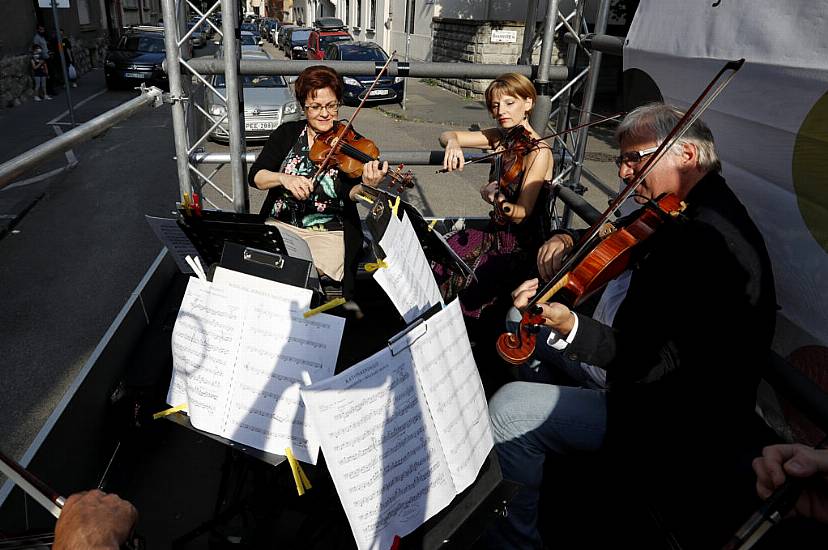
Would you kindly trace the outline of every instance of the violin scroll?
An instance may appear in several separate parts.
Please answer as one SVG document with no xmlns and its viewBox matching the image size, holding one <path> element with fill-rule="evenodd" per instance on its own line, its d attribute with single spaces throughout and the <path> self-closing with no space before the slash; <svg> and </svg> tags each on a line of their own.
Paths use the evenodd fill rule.
<svg viewBox="0 0 828 550">
<path fill-rule="evenodd" d="M 540 328 L 544 323 L 543 315 L 530 313 L 530 307 L 523 314 L 516 333 L 507 332 L 500 335 L 496 342 L 496 347 L 499 355 L 507 362 L 514 365 L 520 365 L 528 361 L 534 352 L 537 338 L 536 335 Z"/>
</svg>

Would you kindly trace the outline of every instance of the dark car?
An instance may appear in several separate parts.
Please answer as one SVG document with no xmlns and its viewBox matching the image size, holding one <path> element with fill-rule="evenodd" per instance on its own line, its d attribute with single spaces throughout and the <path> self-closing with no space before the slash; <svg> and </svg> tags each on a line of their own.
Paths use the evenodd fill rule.
<svg viewBox="0 0 828 550">
<path fill-rule="evenodd" d="M 285 49 L 286 53 L 290 59 L 307 59 L 307 50 L 308 40 L 312 29 L 299 27 L 297 28 L 289 29 L 285 43 L 287 47 Z"/>
<path fill-rule="evenodd" d="M 372 61 L 385 62 L 388 58 L 387 53 L 377 44 L 370 42 L 345 42 L 330 44 L 325 52 L 325 60 L 364 61 Z M 377 84 L 368 96 L 367 101 L 389 101 L 402 102 L 404 90 L 404 77 L 384 77 L 379 79 Z M 344 99 L 346 103 L 354 104 L 359 102 L 365 95 L 375 78 L 368 76 L 361 76 L 351 77 L 343 75 L 344 87 Z"/>
<path fill-rule="evenodd" d="M 126 86 L 134 87 L 144 83 L 168 89 L 168 78 L 162 67 L 165 57 L 165 47 L 164 36 L 162 32 L 129 30 L 121 38 L 116 46 L 108 51 L 105 62 L 105 78 L 107 87 L 111 89 Z"/>
<path fill-rule="evenodd" d="M 276 44 L 279 49 L 286 51 L 287 47 L 286 41 L 289 35 L 289 31 L 294 28 L 298 28 L 298 25 L 284 24 L 279 29 L 277 35 L 277 39 Z"/>
</svg>

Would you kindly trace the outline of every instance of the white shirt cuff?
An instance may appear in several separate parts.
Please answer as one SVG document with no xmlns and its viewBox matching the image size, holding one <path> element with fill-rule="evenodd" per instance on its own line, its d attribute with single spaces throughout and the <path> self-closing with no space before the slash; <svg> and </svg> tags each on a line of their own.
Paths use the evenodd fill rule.
<svg viewBox="0 0 828 550">
<path fill-rule="evenodd" d="M 574 320 L 574 324 L 572 329 L 566 338 L 560 337 L 562 336 L 555 331 L 550 329 L 550 333 L 547 339 L 547 344 L 554 349 L 560 351 L 564 350 L 574 339 L 578 329 L 579 323 L 578 317 L 573 311 Z"/>
</svg>

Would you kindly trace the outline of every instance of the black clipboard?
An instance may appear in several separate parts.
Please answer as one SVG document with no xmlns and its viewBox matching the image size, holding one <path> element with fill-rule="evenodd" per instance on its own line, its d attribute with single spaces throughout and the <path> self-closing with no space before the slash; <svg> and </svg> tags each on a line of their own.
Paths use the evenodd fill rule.
<svg viewBox="0 0 828 550">
<path fill-rule="evenodd" d="M 204 210 L 198 215 L 182 212 L 178 219 L 178 224 L 196 248 L 203 259 L 209 265 L 219 262 L 223 253 L 225 242 L 248 246 L 267 252 L 287 255 L 285 244 L 277 228 L 264 223 L 264 217 L 258 214 L 245 214 Z"/>
<path fill-rule="evenodd" d="M 312 262 L 297 258 L 291 257 L 285 253 L 273 252 L 228 241 L 224 245 L 220 263 L 221 266 L 235 271 L 290 285 L 315 290 L 314 302 L 318 302 L 321 298 L 321 289 Z"/>
<path fill-rule="evenodd" d="M 378 259 L 384 259 L 385 255 L 378 243 L 383 236 L 392 212 L 389 202 L 393 203 L 399 199 L 398 218 L 402 219 L 402 212 L 407 213 L 419 241 L 428 260 L 438 262 L 448 266 L 467 277 L 474 277 L 473 271 L 451 247 L 439 232 L 432 228 L 430 223 L 423 216 L 416 207 L 399 197 L 382 190 L 376 190 L 376 195 L 373 199 L 374 203 L 366 219 L 366 224 L 373 239 L 374 252 Z"/>
</svg>

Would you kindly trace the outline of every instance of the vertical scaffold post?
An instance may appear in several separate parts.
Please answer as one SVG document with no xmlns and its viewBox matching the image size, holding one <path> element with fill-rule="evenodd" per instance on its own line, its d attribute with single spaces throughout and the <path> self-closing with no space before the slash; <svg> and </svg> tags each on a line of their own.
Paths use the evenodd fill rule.
<svg viewBox="0 0 828 550">
<path fill-rule="evenodd" d="M 556 132 L 566 131 L 569 119 L 570 103 L 573 91 L 571 88 L 564 92 L 559 101 L 559 109 L 556 126 Z M 577 58 L 578 57 L 579 47 L 575 42 L 568 45 L 566 60 L 571 78 L 574 78 Z M 580 33 L 583 19 L 586 0 L 578 0 L 575 10 L 575 16 L 572 25 L 573 29 L 576 33 Z M 571 142 L 571 138 L 564 136 L 562 141 Z"/>
<path fill-rule="evenodd" d="M 164 33 L 168 79 L 172 101 L 172 112 L 174 140 L 180 195 L 192 192 L 189 173 L 187 133 L 183 101 L 185 100 L 183 91 L 180 62 L 180 51 L 178 45 L 179 30 L 176 4 L 175 0 L 162 0 L 162 7 L 165 32 Z"/>
<path fill-rule="evenodd" d="M 225 74 L 225 88 L 227 100 L 227 109 L 230 155 L 230 164 L 233 195 L 233 207 L 236 212 L 248 212 L 248 192 L 245 180 L 246 167 L 245 158 L 245 145 L 243 127 L 243 99 L 241 95 L 239 76 L 240 49 L 239 44 L 240 35 L 239 24 L 239 2 L 232 0 L 221 0 L 221 6 L 223 15 L 222 22 L 223 39 L 222 43 Z"/>
<path fill-rule="evenodd" d="M 592 116 L 593 106 L 597 88 L 602 56 L 601 52 L 593 50 L 590 59 L 589 71 L 584 89 L 581 110 L 578 125 L 586 125 Z M 577 131 L 576 142 L 575 140 L 576 149 L 574 153 L 574 165 L 568 185 L 572 190 L 578 190 L 583 166 L 589 129 L 585 127 Z M 605 34 L 609 12 L 609 0 L 601 0 L 593 31 L 597 34 Z M 571 221 L 571 210 L 567 208 L 564 213 L 563 220 L 564 227 L 568 227 Z"/>
<path fill-rule="evenodd" d="M 538 68 L 538 72 L 535 83 L 538 94 L 536 105 L 532 111 L 531 120 L 532 127 L 542 134 L 544 133 L 551 113 L 551 93 L 549 83 L 549 69 L 552 58 L 554 42 L 554 33 L 558 10 L 559 0 L 548 0 L 548 4 L 542 46 Z"/>
</svg>

